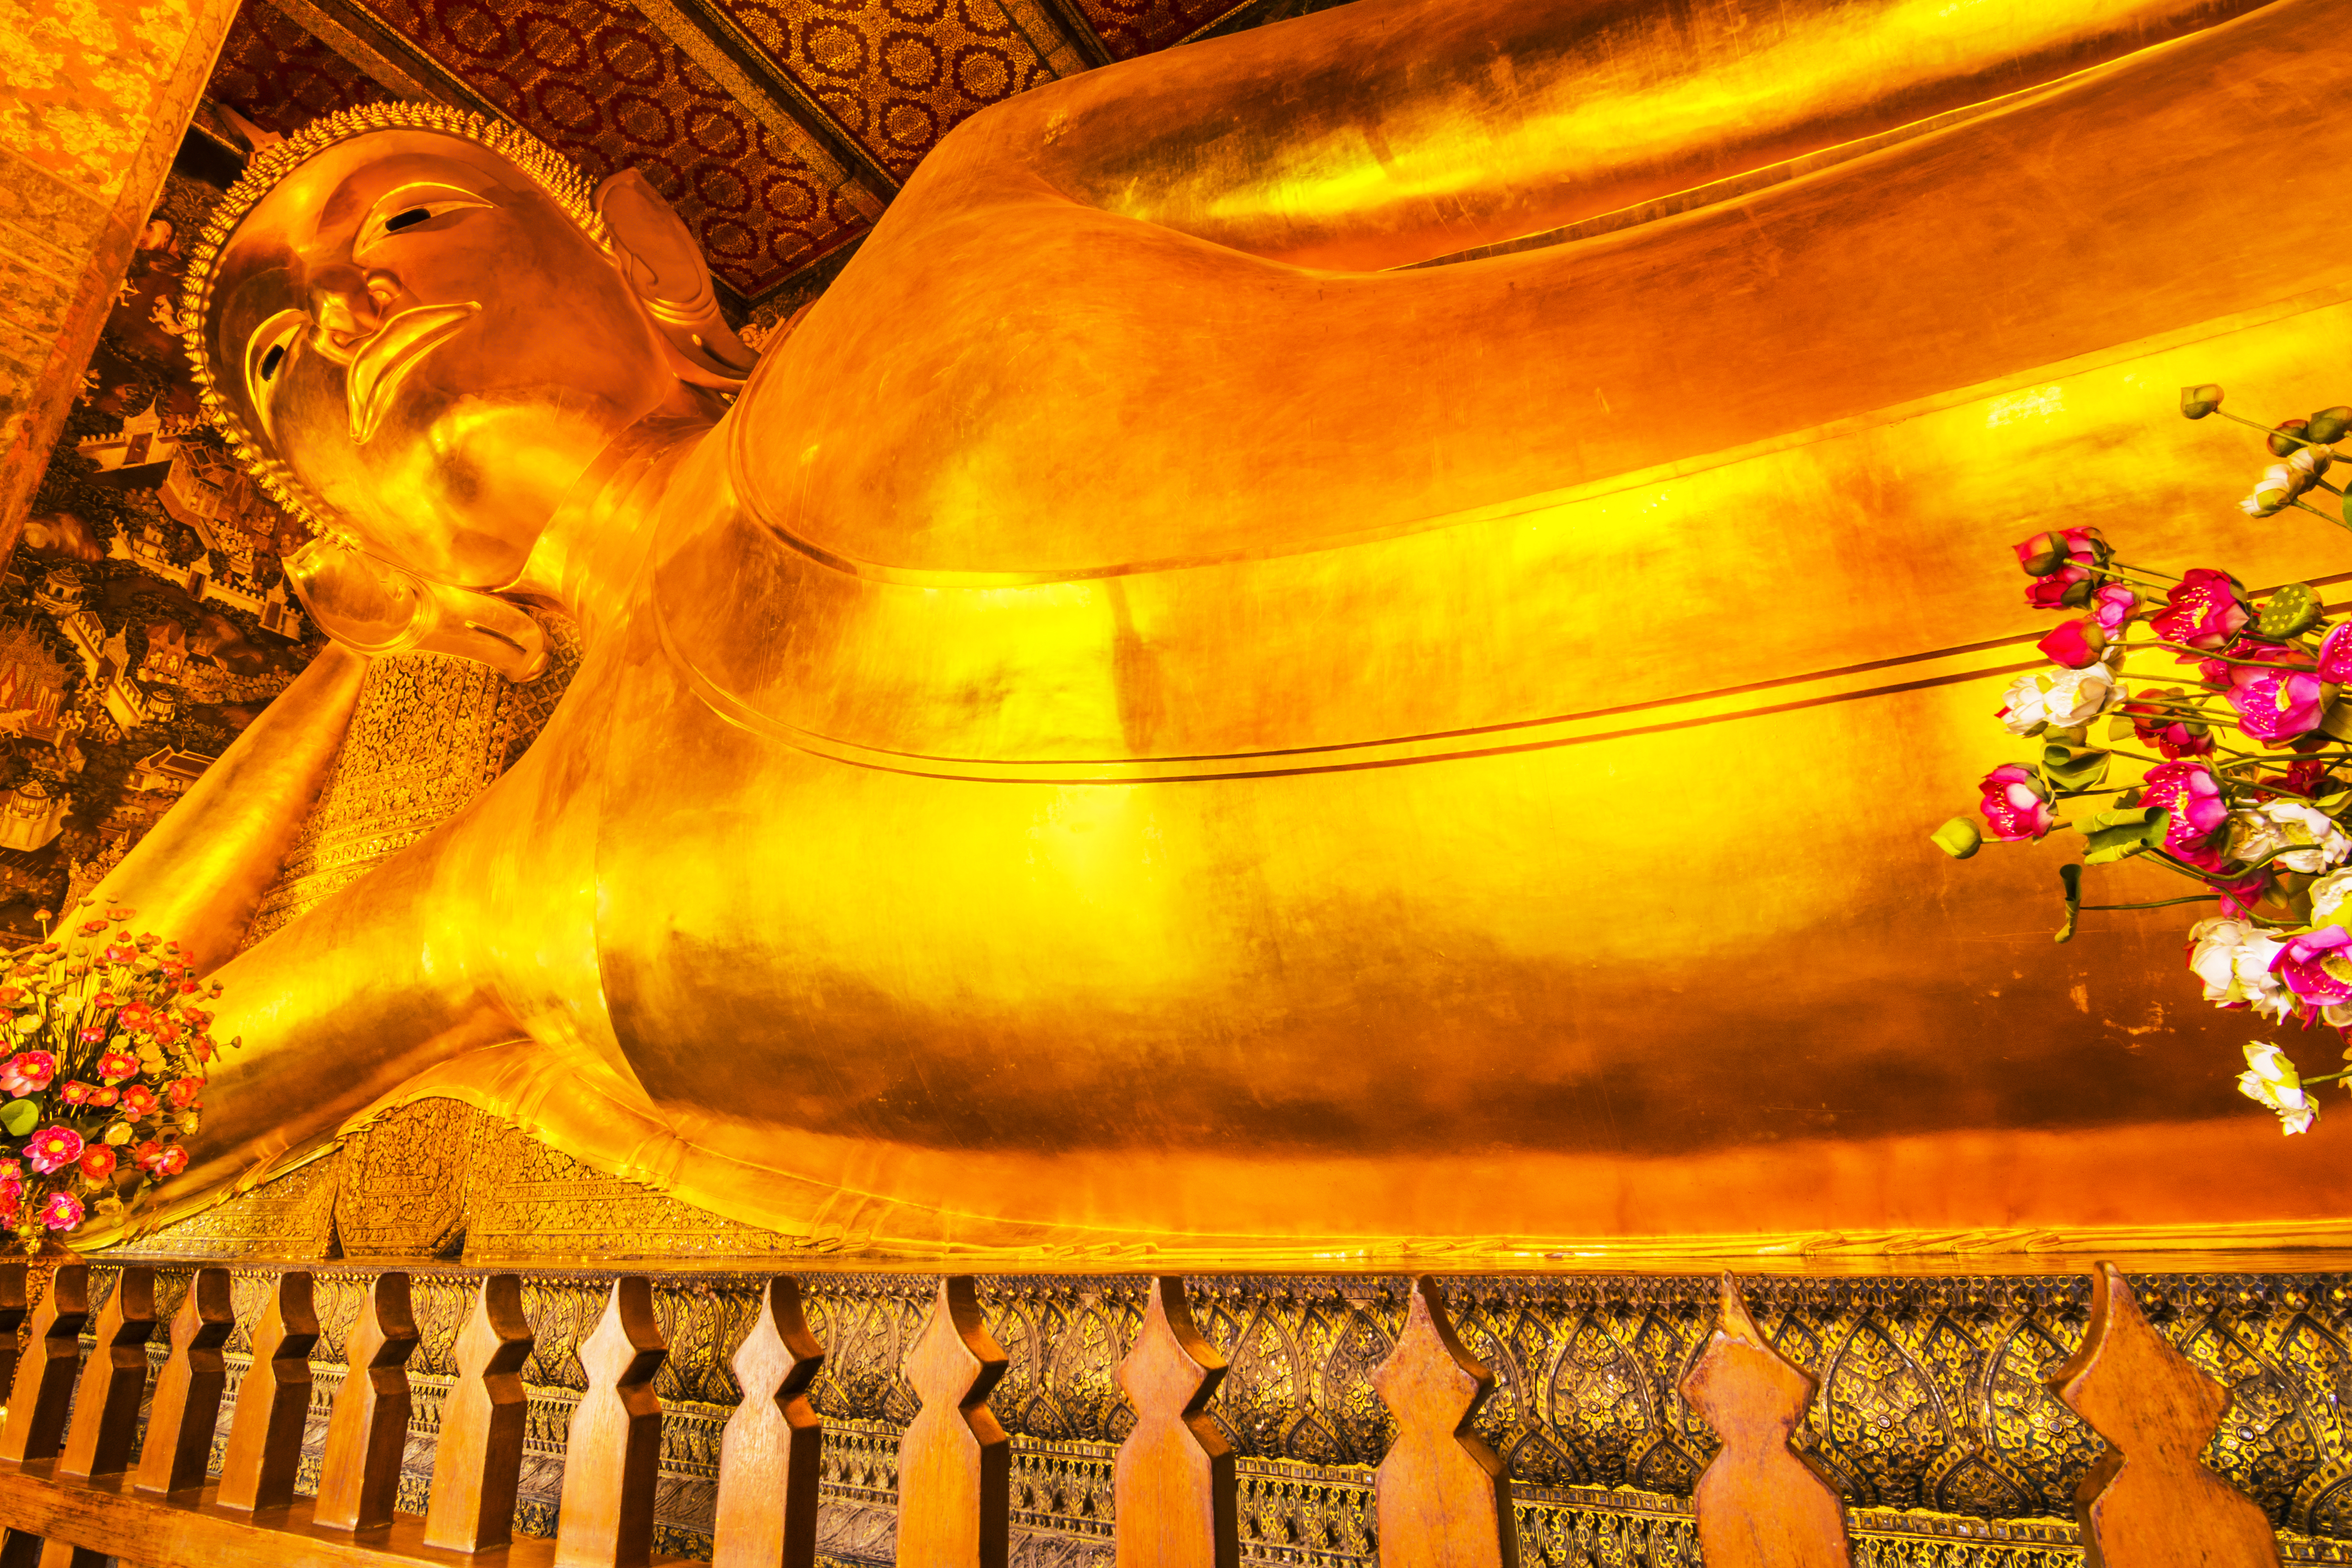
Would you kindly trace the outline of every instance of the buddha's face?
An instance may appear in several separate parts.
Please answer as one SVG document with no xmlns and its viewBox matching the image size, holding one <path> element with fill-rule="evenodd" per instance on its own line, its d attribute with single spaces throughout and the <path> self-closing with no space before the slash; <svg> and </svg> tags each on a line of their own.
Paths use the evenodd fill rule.
<svg viewBox="0 0 2352 1568">
<path fill-rule="evenodd" d="M 224 247 L 206 332 L 218 384 L 253 433 L 376 552 L 439 583 L 497 588 L 515 579 L 559 500 L 613 438 L 677 390 L 659 339 L 621 272 L 553 200 L 499 155 L 459 137 L 395 129 L 341 142 L 302 164 L 248 214 Z"/>
</svg>

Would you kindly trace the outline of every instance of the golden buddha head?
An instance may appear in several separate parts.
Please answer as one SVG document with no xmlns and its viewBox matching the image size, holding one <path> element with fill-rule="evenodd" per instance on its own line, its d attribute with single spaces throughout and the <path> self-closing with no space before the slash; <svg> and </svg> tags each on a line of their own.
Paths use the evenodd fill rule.
<svg viewBox="0 0 2352 1568">
<path fill-rule="evenodd" d="M 709 274 L 688 231 L 641 175 L 629 170 L 597 186 L 523 132 L 437 106 L 379 105 L 329 117 L 258 157 L 216 210 L 190 266 L 184 313 L 207 410 L 272 497 L 334 542 L 446 588 L 495 590 L 513 583 L 562 498 L 621 432 L 663 406 L 739 384 L 752 357 L 719 318 Z"/>
</svg>

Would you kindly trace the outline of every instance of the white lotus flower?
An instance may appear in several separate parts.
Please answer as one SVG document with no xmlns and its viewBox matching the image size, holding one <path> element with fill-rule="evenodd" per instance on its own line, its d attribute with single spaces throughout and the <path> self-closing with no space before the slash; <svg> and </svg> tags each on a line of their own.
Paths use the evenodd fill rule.
<svg viewBox="0 0 2352 1568">
<path fill-rule="evenodd" d="M 2352 905 L 2352 868 L 2331 872 L 2313 884 L 2310 889 L 2312 907 L 2311 925 L 2315 928 L 2334 924 L 2352 925 L 2352 918 L 2347 917 L 2347 905 Z"/>
<path fill-rule="evenodd" d="M 2205 999 L 2222 1006 L 2245 1005 L 2261 1016 L 2284 1020 L 2293 1009 L 2294 997 L 2271 972 L 2271 964 L 2284 943 L 2272 938 L 2243 920 L 2215 917 L 2200 922 L 2191 928 L 2189 965 L 2205 985 Z"/>
<path fill-rule="evenodd" d="M 2059 668 L 2018 678 L 2005 692 L 2005 705 L 2000 716 L 2004 726 L 2014 734 L 2030 735 L 2044 725 L 2063 729 L 2085 724 L 2124 700 L 2125 692 L 2109 665 L 2096 662 L 2083 669 Z"/>
<path fill-rule="evenodd" d="M 2236 1083 L 2241 1092 L 2278 1115 L 2284 1133 L 2292 1135 L 2306 1132 L 2318 1115 L 2318 1109 L 2302 1087 L 2300 1077 L 2293 1063 L 2278 1047 L 2266 1042 L 2248 1042 L 2243 1048 L 2249 1069 L 2240 1075 Z"/>
<path fill-rule="evenodd" d="M 2275 855 L 2273 865 L 2284 869 L 2315 875 L 2352 859 L 2352 841 L 2331 818 L 2305 802 L 2273 799 L 2258 807 L 2232 813 L 2228 848 L 2230 858 L 2250 864 Z"/>
</svg>

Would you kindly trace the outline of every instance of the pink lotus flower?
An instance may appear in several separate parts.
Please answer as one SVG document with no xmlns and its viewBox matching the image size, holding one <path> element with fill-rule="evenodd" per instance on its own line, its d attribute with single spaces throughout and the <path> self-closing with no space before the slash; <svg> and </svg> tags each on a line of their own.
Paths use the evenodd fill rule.
<svg viewBox="0 0 2352 1568">
<path fill-rule="evenodd" d="M 2231 816 L 2216 776 L 2202 763 L 2175 761 L 2152 768 L 2147 774 L 2143 800 L 2145 805 L 2164 808 L 2170 816 L 2164 847 L 2185 858 L 2207 847 L 2228 823 Z"/>
<path fill-rule="evenodd" d="M 78 1161 L 84 1146 L 82 1137 L 71 1129 L 59 1124 L 37 1131 L 28 1140 L 24 1150 L 26 1159 L 35 1171 L 44 1173 L 53 1173 Z"/>
<path fill-rule="evenodd" d="M 2232 882 L 2209 881 L 2221 897 L 2220 908 L 2224 916 L 2234 919 L 2250 919 L 2256 905 L 2260 904 L 2269 890 L 2270 875 L 2267 869 L 2257 869 Z"/>
<path fill-rule="evenodd" d="M 2317 730 L 2326 708 L 2322 684 L 2316 674 L 2302 669 L 2259 669 L 2239 667 L 2226 699 L 2238 714 L 2241 727 L 2248 736 L 2270 744 Z"/>
<path fill-rule="evenodd" d="M 2034 774 L 2023 765 L 2012 763 L 1995 769 L 1981 781 L 1981 809 L 1996 839 L 2011 842 L 2039 839 L 2054 826 L 2048 795 Z"/>
<path fill-rule="evenodd" d="M 66 1081 L 59 1089 L 59 1096 L 66 1104 L 78 1106 L 90 1104 L 97 1091 L 97 1087 L 77 1079 Z"/>
<path fill-rule="evenodd" d="M 2322 680 L 2336 684 L 2352 683 L 2352 622 L 2331 629 L 2323 639 L 2317 658 L 2316 671 Z"/>
<path fill-rule="evenodd" d="M 54 1055 L 45 1051 L 26 1051 L 18 1053 L 0 1066 L 0 1090 L 13 1096 L 24 1096 L 37 1092 L 47 1088 L 55 1077 L 57 1066 Z"/>
<path fill-rule="evenodd" d="M 2298 996 L 2314 1006 L 2336 1005 L 2352 1001 L 2352 956 L 2344 951 L 2352 947 L 2352 934 L 2340 925 L 2332 925 L 2291 938 L 2273 959 L 2273 972 Z"/>
<path fill-rule="evenodd" d="M 2168 594 L 2168 608 L 2150 618 L 2150 627 L 2164 640 L 2205 651 L 2218 651 L 2233 638 L 2252 618 L 2236 582 L 2225 573 L 2210 569 L 2192 569 Z"/>
<path fill-rule="evenodd" d="M 38 1218 L 47 1228 L 58 1231 L 70 1230 L 81 1223 L 84 1217 L 83 1205 L 78 1198 L 68 1192 L 52 1192 L 44 1202 L 38 1213 Z"/>
<path fill-rule="evenodd" d="M 2093 619 L 2111 640 L 2124 630 L 2137 615 L 2140 602 L 2138 595 L 2130 588 L 2119 584 L 2109 583 L 2098 588 L 2091 599 Z"/>
<path fill-rule="evenodd" d="M 2059 666 L 2080 670 L 2099 661 L 2105 648 L 2106 640 L 2104 633 L 2093 620 L 2078 620 L 2063 623 L 2036 643 L 2037 647 Z"/>
</svg>

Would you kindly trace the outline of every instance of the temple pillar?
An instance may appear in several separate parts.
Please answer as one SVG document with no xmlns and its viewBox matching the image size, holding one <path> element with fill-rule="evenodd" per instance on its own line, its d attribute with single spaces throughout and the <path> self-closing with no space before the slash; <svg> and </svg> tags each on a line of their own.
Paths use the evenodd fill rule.
<svg viewBox="0 0 2352 1568">
<path fill-rule="evenodd" d="M 13 550 L 49 452 L 79 388 L 79 380 L 237 6 L 232 0 L 0 0 L 0 561 Z"/>
</svg>

